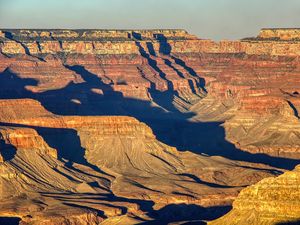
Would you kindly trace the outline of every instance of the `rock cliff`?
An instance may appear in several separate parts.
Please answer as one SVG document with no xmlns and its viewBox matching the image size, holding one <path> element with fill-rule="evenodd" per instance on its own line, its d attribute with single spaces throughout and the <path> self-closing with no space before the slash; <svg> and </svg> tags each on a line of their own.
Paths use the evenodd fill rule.
<svg viewBox="0 0 300 225">
<path fill-rule="evenodd" d="M 276 28 L 272 29 L 264 28 L 266 29 L 262 29 L 259 34 L 258 37 L 264 39 L 276 39 L 289 41 L 292 40 L 299 40 L 300 36 L 300 29 L 292 28 L 286 29 L 288 28 Z"/>
<path fill-rule="evenodd" d="M 233 204 L 233 209 L 223 217 L 210 223 L 215 225 L 220 224 L 251 224 L 298 224 L 300 220 L 299 187 L 299 165 L 294 170 L 285 173 L 276 178 L 266 178 L 256 184 L 242 190 Z"/>
<path fill-rule="evenodd" d="M 300 136 L 300 65 L 299 61 L 300 45 L 298 29 L 263 29 L 258 36 L 235 41 L 226 40 L 218 42 L 198 38 L 183 30 L 0 30 L 0 136 L 1 202 L 0 215 L 4 217 L 21 217 L 22 223 L 37 224 L 39 220 L 52 224 L 68 223 L 81 224 L 120 221 L 124 223 L 136 223 L 146 220 L 161 220 L 169 218 L 168 223 L 184 219 L 176 213 L 178 209 L 191 213 L 200 212 L 195 218 L 210 220 L 220 216 L 242 188 L 257 182 L 266 177 L 276 175 L 299 164 Z M 62 211 L 67 209 L 70 214 L 67 221 Z"/>
<path fill-rule="evenodd" d="M 67 223 L 82 224 L 100 223 L 108 218 L 112 220 L 122 216 L 129 220 L 135 220 L 132 214 L 144 217 L 147 221 L 152 219 L 147 215 L 144 208 L 153 201 L 154 210 L 158 210 L 169 204 L 193 204 L 203 207 L 225 206 L 229 204 L 243 186 L 254 183 L 265 177 L 276 175 L 274 168 L 243 162 L 233 161 L 220 157 L 210 157 L 198 155 L 188 152 L 180 152 L 176 149 L 158 141 L 149 127 L 133 118 L 124 116 L 58 116 L 46 111 L 38 102 L 28 99 L 18 100 L 1 100 L 1 121 L 0 133 L 2 162 L 0 163 L 1 173 L 0 179 L 2 193 L 0 215 L 20 217 L 24 224 L 37 224 L 39 220 L 47 224 L 63 224 Z M 28 104 L 35 113 L 27 112 L 21 113 L 19 108 L 21 101 Z M 68 210 L 68 218 L 61 214 L 62 210 Z"/>
</svg>

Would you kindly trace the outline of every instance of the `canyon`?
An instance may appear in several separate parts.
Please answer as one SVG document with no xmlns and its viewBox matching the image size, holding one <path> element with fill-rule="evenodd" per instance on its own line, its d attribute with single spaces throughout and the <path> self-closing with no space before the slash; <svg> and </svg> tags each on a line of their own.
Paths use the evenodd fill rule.
<svg viewBox="0 0 300 225">
<path fill-rule="evenodd" d="M 296 196 L 299 184 L 297 165 L 300 161 L 300 29 L 262 29 L 258 36 L 234 41 L 225 40 L 218 42 L 199 38 L 183 30 L 56 30 L 5 29 L 0 32 L 0 220 L 17 224 L 170 224 L 191 221 L 201 224 L 224 224 L 226 220 L 234 224 L 275 224 L 300 219 L 299 208 Z"/>
</svg>

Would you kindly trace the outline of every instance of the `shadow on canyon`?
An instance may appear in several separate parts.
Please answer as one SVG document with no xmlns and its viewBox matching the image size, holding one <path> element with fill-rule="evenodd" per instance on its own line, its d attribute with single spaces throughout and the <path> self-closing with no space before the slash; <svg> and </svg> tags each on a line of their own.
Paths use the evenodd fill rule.
<svg viewBox="0 0 300 225">
<path fill-rule="evenodd" d="M 18 217 L 0 217 L 0 224 L 3 225 L 18 225 L 20 223 L 21 219 Z"/>
<path fill-rule="evenodd" d="M 4 140 L 0 139 L 0 146 L 1 154 L 4 160 L 5 161 L 13 159 L 15 155 L 17 150 L 13 145 L 7 143 L 6 144 Z"/>
<path fill-rule="evenodd" d="M 84 171 L 78 171 L 74 166 L 73 168 L 73 163 L 81 164 L 91 168 L 96 171 L 103 174 L 109 175 L 103 171 L 98 167 L 88 162 L 85 158 L 85 149 L 81 145 L 81 141 L 77 131 L 73 129 L 65 128 L 53 128 L 27 125 L 11 123 L 0 122 L 0 126 L 13 127 L 30 128 L 35 130 L 51 148 L 57 149 L 58 159 L 59 159 L 65 162 L 65 165 L 70 168 L 79 172 L 84 173 Z M 11 144 L 7 144 L 2 140 L 0 138 L 0 146 L 1 154 L 4 158 L 4 160 L 9 160 L 13 159 L 17 152 L 15 147 Z M 58 170 L 55 171 L 59 172 Z"/>
<path fill-rule="evenodd" d="M 198 223 L 195 224 L 207 224 L 203 221 L 210 221 L 218 218 L 224 215 L 230 211 L 232 207 L 230 206 L 207 207 L 207 208 L 192 204 L 171 204 L 164 207 L 158 210 L 153 209 L 154 202 L 150 200 L 130 199 L 116 196 L 112 194 L 101 194 L 87 193 L 80 195 L 81 194 L 65 193 L 60 193 L 42 192 L 42 196 L 55 198 L 57 200 L 65 202 L 64 204 L 74 207 L 82 208 L 82 199 L 84 199 L 84 203 L 91 203 L 91 204 L 95 201 L 106 201 L 110 203 L 117 203 L 124 202 L 138 204 L 141 210 L 148 216 L 153 220 L 147 221 L 141 218 L 135 218 L 144 221 L 138 224 L 168 224 L 174 222 L 194 221 Z M 127 214 L 127 208 L 125 207 L 112 205 L 108 204 L 108 205 L 120 208 L 123 214 Z M 106 218 L 103 211 L 99 210 L 98 215 L 104 218 Z"/>
<path fill-rule="evenodd" d="M 295 220 L 297 221 L 282 222 L 276 223 L 276 225 L 300 225 L 300 220 Z"/>
<path fill-rule="evenodd" d="M 151 127 L 158 140 L 182 150 L 188 150 L 198 154 L 217 155 L 230 159 L 267 164 L 278 168 L 291 169 L 300 162 L 299 160 L 274 157 L 263 154 L 253 154 L 239 150 L 232 144 L 225 140 L 225 132 L 218 122 L 193 122 L 188 120 L 195 115 L 191 113 L 180 113 L 172 103 L 175 96 L 180 98 L 165 74 L 157 65 L 154 57 L 155 53 L 152 43 L 147 43 L 148 52 L 138 41 L 135 42 L 142 56 L 167 84 L 168 91 L 161 92 L 156 90 L 155 84 L 151 83 L 149 91 L 154 102 L 162 107 L 155 107 L 148 101 L 124 97 L 121 92 L 115 91 L 112 86 L 103 82 L 97 75 L 90 72 L 80 65 L 65 65 L 66 68 L 73 71 L 82 77 L 83 83 L 70 83 L 64 88 L 37 93 L 33 93 L 28 90 L 27 86 L 37 86 L 38 82 L 33 79 L 23 79 L 9 69 L 0 74 L 0 99 L 32 98 L 40 102 L 46 109 L 55 114 L 62 115 L 125 115 L 134 117 Z M 217 207 L 205 208 L 195 205 L 168 205 L 159 210 L 154 210 L 152 201 L 122 198 L 111 194 L 106 194 L 101 196 L 90 194 L 90 197 L 109 201 L 130 202 L 138 204 L 154 221 L 144 221 L 143 224 L 165 224 L 171 222 L 178 222 L 186 220 L 194 220 L 196 224 L 206 224 L 202 221 L 216 219 L 229 211 L 231 207 Z M 49 146 L 57 149 L 59 158 L 68 160 L 67 164 L 70 168 L 75 169 L 71 164 L 76 163 L 84 164 L 104 174 L 99 168 L 88 163 L 84 157 L 84 149 L 81 145 L 80 139 L 76 131 L 72 129 L 38 127 L 30 126 L 24 126 L 33 128 L 42 136 Z M 159 38 L 161 43 L 160 52 L 167 55 L 183 67 L 193 76 L 199 76 L 191 69 L 182 60 L 170 55 L 170 50 L 163 36 Z M 205 83 L 200 78 L 197 87 L 205 90 Z M 16 151 L 10 151 L 6 159 L 12 159 Z M 23 126 L 25 125 L 0 123 L 4 126 Z M 18 224 L 14 218 L 4 224 Z M 71 202 L 73 207 L 82 207 L 82 205 Z M 5 143 L 1 142 L 1 149 L 8 147 Z M 168 57 L 164 63 L 170 66 Z M 42 193 L 46 195 L 53 195 L 53 193 Z M 204 183 L 199 178 L 198 183 Z M 101 88 L 102 94 L 97 92 Z M 178 70 L 178 76 L 182 76 Z M 98 214 L 103 217 L 102 212 Z M 56 198 L 66 198 L 61 196 Z M 86 201 L 90 199 L 84 197 Z"/>
<path fill-rule="evenodd" d="M 172 104 L 173 99 L 177 94 L 175 90 L 170 90 L 163 92 L 158 91 L 151 87 L 149 91 L 154 101 L 163 108 L 152 106 L 151 102 L 147 101 L 124 97 L 121 92 L 114 91 L 111 85 L 104 83 L 98 76 L 87 71 L 82 65 L 66 66 L 66 67 L 81 76 L 85 82 L 77 84 L 69 83 L 65 88 L 38 93 L 33 93 L 25 88 L 28 86 L 35 86 L 39 83 L 33 79 L 22 79 L 8 69 L 0 74 L 0 87 L 1 91 L 0 98 L 4 99 L 17 98 L 30 98 L 38 100 L 46 109 L 55 114 L 62 115 L 125 115 L 134 117 L 151 127 L 158 140 L 182 150 L 188 150 L 198 154 L 217 155 L 230 159 L 250 162 L 261 163 L 284 169 L 293 169 L 300 161 L 298 160 L 269 156 L 265 154 L 253 154 L 239 150 L 232 144 L 225 140 L 225 133 L 224 129 L 219 122 L 193 122 L 188 120 L 195 114 L 191 113 L 181 113 Z M 62 149 L 59 154 L 64 158 L 69 159 L 71 162 L 74 158 L 67 148 L 57 148 Z M 45 139 L 52 146 L 59 145 L 59 139 L 53 141 Z M 83 159 L 84 150 L 79 149 L 79 158 Z M 68 141 L 71 145 L 79 138 L 75 139 L 69 137 Z M 102 89 L 103 95 L 95 92 L 96 89 Z"/>
<path fill-rule="evenodd" d="M 193 224 L 204 225 L 207 223 L 204 221 L 211 221 L 216 219 L 224 215 L 230 211 L 232 207 L 228 206 L 209 207 L 205 208 L 197 205 L 192 204 L 186 205 L 188 204 L 170 204 L 158 210 L 155 210 L 147 214 L 154 220 L 152 221 L 148 221 L 140 223 L 146 225 L 163 224 L 167 224 L 177 222 L 181 222 L 181 224 Z M 189 222 L 183 222 L 187 220 Z"/>
</svg>

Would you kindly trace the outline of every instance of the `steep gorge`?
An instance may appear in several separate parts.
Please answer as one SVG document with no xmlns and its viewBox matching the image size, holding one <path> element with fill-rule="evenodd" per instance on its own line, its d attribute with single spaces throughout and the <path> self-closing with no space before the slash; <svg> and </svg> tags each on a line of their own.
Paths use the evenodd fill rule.
<svg viewBox="0 0 300 225">
<path fill-rule="evenodd" d="M 118 220 L 128 224 L 151 220 L 160 220 L 169 218 L 168 223 L 194 218 L 200 220 L 210 220 L 222 215 L 242 188 L 255 183 L 263 178 L 279 174 L 284 169 L 292 169 L 299 163 L 300 129 L 299 111 L 300 107 L 300 89 L 299 63 L 300 45 L 297 30 L 283 30 L 263 29 L 258 37 L 234 41 L 222 41 L 217 43 L 210 40 L 200 39 L 182 30 L 4 30 L 0 31 L 0 152 L 2 203 L 0 215 L 21 217 L 23 224 L 35 224 L 42 220 L 50 224 L 65 224 L 114 223 Z M 189 216 L 176 215 L 179 205 Z M 67 209 L 69 213 L 68 219 L 58 211 Z M 191 204 L 194 210 L 188 209 Z"/>
<path fill-rule="evenodd" d="M 140 216 L 147 220 L 151 220 L 152 211 L 160 209 L 170 204 L 193 204 L 203 207 L 220 207 L 229 205 L 242 187 L 258 181 L 264 177 L 273 176 L 278 172 L 273 168 L 255 164 L 233 161 L 220 157 L 212 157 L 197 155 L 190 152 L 179 152 L 176 148 L 168 146 L 156 140 L 150 128 L 133 118 L 122 116 L 58 116 L 46 111 L 37 101 L 27 99 L 23 100 L 7 100 L 0 101 L 1 106 L 1 154 L 3 159 L 1 165 L 1 189 L 3 193 L 1 197 L 2 205 L 0 212 L 2 216 L 20 216 L 24 224 L 34 224 L 45 220 L 44 224 L 70 223 L 89 224 L 103 221 L 108 218 L 112 220 L 123 216 L 125 220 L 139 221 Z M 18 116 L 20 101 L 25 101 L 36 113 Z M 70 214 L 70 218 L 65 219 L 64 215 L 57 212 L 53 216 L 51 211 L 67 210 Z M 16 207 L 16 201 L 20 206 Z M 85 221 L 85 217 L 91 220 Z M 84 208 L 90 209 L 85 212 Z"/>
</svg>

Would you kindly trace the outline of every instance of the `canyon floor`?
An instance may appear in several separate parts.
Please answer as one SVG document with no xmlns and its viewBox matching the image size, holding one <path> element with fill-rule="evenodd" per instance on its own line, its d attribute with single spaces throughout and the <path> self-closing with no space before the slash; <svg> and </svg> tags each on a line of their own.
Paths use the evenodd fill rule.
<svg viewBox="0 0 300 225">
<path fill-rule="evenodd" d="M 300 149 L 300 29 L 262 29 L 258 36 L 235 41 L 216 42 L 199 38 L 182 30 L 8 30 L 0 30 L 0 224 L 46 225 L 69 224 L 216 224 L 297 224 L 300 220 L 299 177 Z"/>
</svg>

